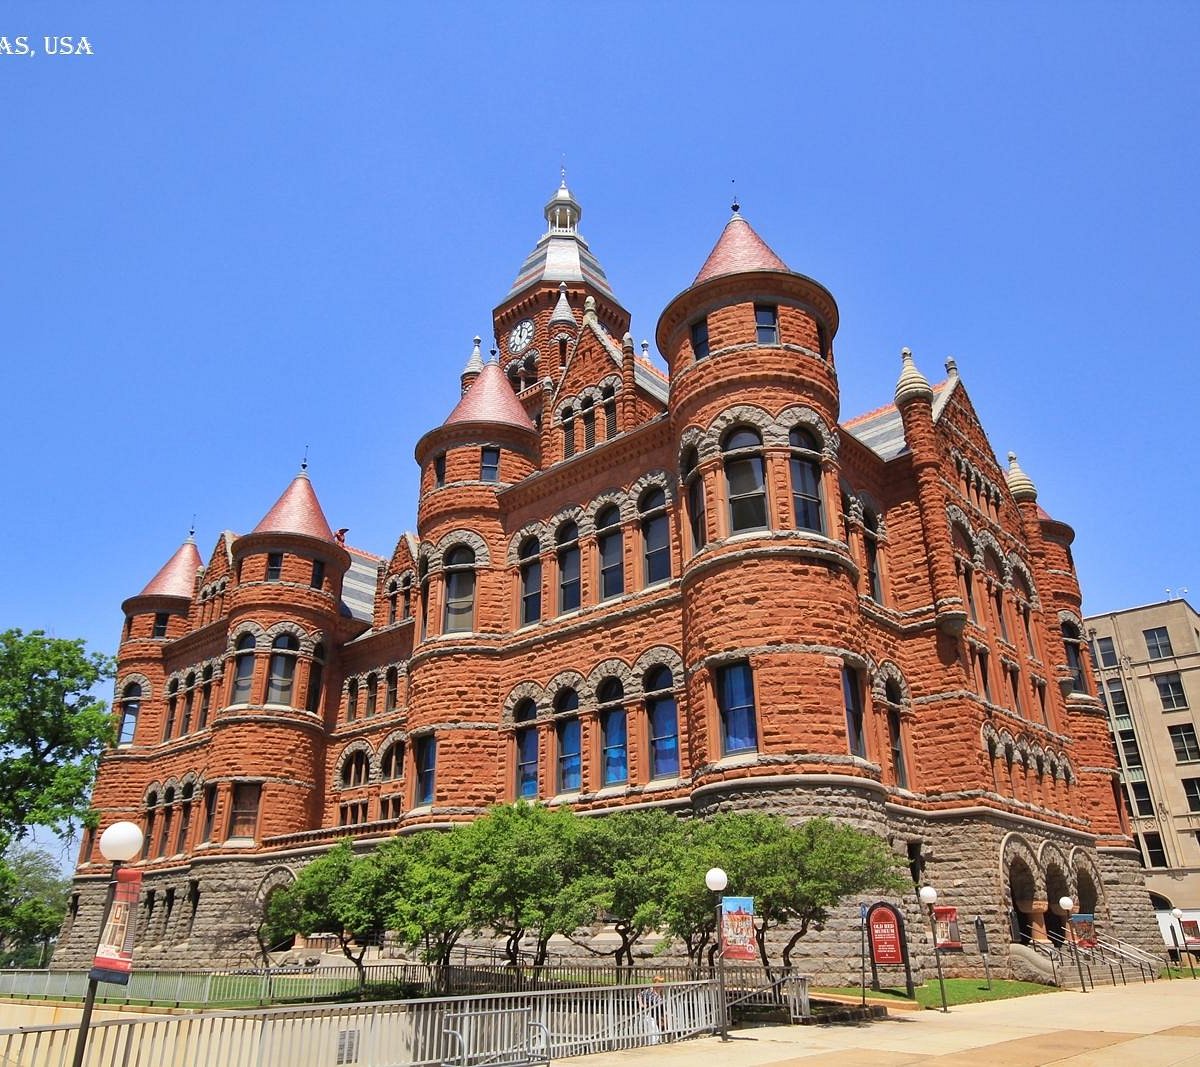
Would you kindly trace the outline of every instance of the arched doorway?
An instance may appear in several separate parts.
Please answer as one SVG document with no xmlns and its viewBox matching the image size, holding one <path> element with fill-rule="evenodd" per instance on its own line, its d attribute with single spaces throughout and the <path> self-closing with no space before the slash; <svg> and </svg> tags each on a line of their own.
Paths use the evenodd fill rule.
<svg viewBox="0 0 1200 1067">
<path fill-rule="evenodd" d="M 1083 868 L 1077 868 L 1076 875 L 1078 890 L 1078 909 L 1080 913 L 1097 915 L 1099 903 L 1099 892 L 1090 872 Z"/>
<path fill-rule="evenodd" d="M 1015 857 L 1010 861 L 1008 872 L 1011 905 L 1010 924 L 1012 928 L 1011 935 L 1014 941 L 1027 945 L 1032 938 L 1033 923 L 1032 918 L 1032 907 L 1036 894 L 1036 882 L 1032 871 L 1026 862 L 1021 857 Z"/>
<path fill-rule="evenodd" d="M 1067 877 L 1061 867 L 1052 863 L 1046 867 L 1046 886 L 1047 908 L 1045 919 L 1046 932 L 1051 941 L 1061 945 L 1067 938 L 1067 914 L 1059 905 L 1060 898 L 1072 895 Z"/>
</svg>

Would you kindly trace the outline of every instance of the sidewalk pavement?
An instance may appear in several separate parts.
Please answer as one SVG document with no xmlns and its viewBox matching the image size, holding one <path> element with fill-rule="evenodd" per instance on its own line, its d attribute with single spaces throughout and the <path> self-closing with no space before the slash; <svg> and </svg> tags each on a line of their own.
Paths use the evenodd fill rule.
<svg viewBox="0 0 1200 1067">
<path fill-rule="evenodd" d="M 892 1012 L 887 1020 L 851 1026 L 764 1026 L 738 1029 L 729 1043 L 708 1038 L 561 1061 L 571 1067 L 677 1067 L 698 1064 L 720 1067 L 902 1067 L 913 1064 L 964 1067 L 1200 1067 L 1200 982 L 1186 979 L 1079 992 L 1063 991 L 953 1008 L 949 1011 Z"/>
</svg>

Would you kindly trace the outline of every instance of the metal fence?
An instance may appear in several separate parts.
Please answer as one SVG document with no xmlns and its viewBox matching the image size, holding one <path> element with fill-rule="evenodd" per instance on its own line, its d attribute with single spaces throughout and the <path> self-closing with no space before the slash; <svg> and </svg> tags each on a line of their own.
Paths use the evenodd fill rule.
<svg viewBox="0 0 1200 1067">
<path fill-rule="evenodd" d="M 715 982 L 705 980 L 669 984 L 663 989 L 666 1011 L 654 1022 L 642 996 L 645 986 L 631 985 L 377 1003 L 200 1014 L 94 1023 L 84 1067 L 274 1067 L 431 1067 L 452 1060 L 458 1046 L 446 1027 L 448 1015 L 478 1012 L 491 1019 L 513 1010 L 544 1028 L 549 1037 L 548 1054 L 554 1058 L 603 1053 L 716 1030 L 720 1021 Z M 63 1025 L 0 1031 L 0 1063 L 6 1067 L 64 1067 L 71 1062 L 77 1028 Z M 498 1046 L 490 1050 L 498 1060 L 509 1050 Z M 497 1035 L 510 1032 L 498 1026 Z"/>
</svg>

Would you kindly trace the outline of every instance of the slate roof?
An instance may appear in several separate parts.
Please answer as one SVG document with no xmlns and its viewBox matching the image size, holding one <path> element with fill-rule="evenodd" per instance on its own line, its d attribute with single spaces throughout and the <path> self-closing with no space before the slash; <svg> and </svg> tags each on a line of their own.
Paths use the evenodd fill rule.
<svg viewBox="0 0 1200 1067">
<path fill-rule="evenodd" d="M 907 451 L 900 412 L 892 403 L 856 417 L 842 424 L 842 428 L 881 457 L 886 463 Z M 934 397 L 933 414 L 935 420 L 939 417 L 952 391 L 951 382 L 947 380 L 933 386 Z"/>
<path fill-rule="evenodd" d="M 193 538 L 189 536 L 151 580 L 139 595 L 144 596 L 170 596 L 190 599 L 194 591 L 196 572 L 203 564 Z"/>
<path fill-rule="evenodd" d="M 767 270 L 789 271 L 788 267 L 754 230 L 747 221 L 735 211 L 693 282 L 693 286 L 717 276 L 750 271 Z"/>
<path fill-rule="evenodd" d="M 334 540 L 332 532 L 306 472 L 301 470 L 269 511 L 252 532 L 298 533 L 330 541 Z"/>
<path fill-rule="evenodd" d="M 531 431 L 535 430 L 534 425 L 513 390 L 506 376 L 497 363 L 487 363 L 442 425 L 470 422 L 496 423 L 514 426 Z"/>
<path fill-rule="evenodd" d="M 350 567 L 343 580 L 342 599 L 342 614 L 352 617 L 357 620 L 370 623 L 373 617 L 377 575 L 380 558 L 359 549 L 345 546 L 351 560 Z"/>
</svg>

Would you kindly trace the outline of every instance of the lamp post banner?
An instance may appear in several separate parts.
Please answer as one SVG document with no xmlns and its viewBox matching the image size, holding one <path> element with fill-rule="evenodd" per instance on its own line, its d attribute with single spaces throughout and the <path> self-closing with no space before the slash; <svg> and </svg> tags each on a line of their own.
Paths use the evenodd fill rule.
<svg viewBox="0 0 1200 1067">
<path fill-rule="evenodd" d="M 1070 916 L 1070 920 L 1077 944 L 1080 948 L 1089 949 L 1095 948 L 1097 943 L 1094 919 L 1094 914 L 1079 913 Z"/>
<path fill-rule="evenodd" d="M 904 963 L 900 925 L 895 911 L 887 905 L 877 904 L 869 911 L 868 930 L 873 962 L 878 965 L 900 965 Z"/>
<path fill-rule="evenodd" d="M 112 905 L 102 933 L 89 977 L 94 980 L 117 984 L 128 984 L 132 968 L 133 948 L 136 929 L 135 917 L 142 881 L 142 871 L 123 867 L 116 872 L 116 885 Z"/>
<path fill-rule="evenodd" d="M 752 897 L 726 897 L 721 899 L 722 931 L 722 957 L 729 960 L 754 961 L 758 959 L 753 919 L 754 915 L 754 901 Z"/>
<path fill-rule="evenodd" d="M 1181 918 L 1179 923 L 1185 940 L 1186 947 L 1190 950 L 1200 946 L 1200 921 L 1193 919 L 1187 919 Z"/>
<path fill-rule="evenodd" d="M 962 951 L 962 944 L 958 921 L 958 908 L 953 906 L 934 906 L 932 910 L 935 928 L 936 949 L 940 951 Z"/>
</svg>

